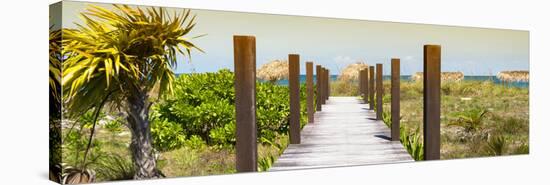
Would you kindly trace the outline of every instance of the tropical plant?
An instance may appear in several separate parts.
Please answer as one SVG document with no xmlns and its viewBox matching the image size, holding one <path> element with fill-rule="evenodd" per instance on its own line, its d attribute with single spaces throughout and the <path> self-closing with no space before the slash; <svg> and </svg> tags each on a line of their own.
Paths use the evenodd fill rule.
<svg viewBox="0 0 550 185">
<path fill-rule="evenodd" d="M 473 109 L 467 110 L 462 112 L 454 113 L 455 120 L 450 123 L 450 125 L 454 125 L 462 127 L 468 133 L 474 132 L 479 130 L 483 128 L 483 120 L 488 112 L 486 109 L 474 108 Z"/>
<path fill-rule="evenodd" d="M 155 149 L 161 152 L 172 150 L 183 146 L 185 140 L 185 136 L 182 128 L 180 124 L 172 123 L 165 119 L 164 120 L 156 119 L 152 119 L 151 133 L 153 138 L 153 145 Z"/>
<path fill-rule="evenodd" d="M 390 128 L 391 128 L 392 122 L 391 116 L 391 112 L 387 110 L 384 110 L 382 115 L 382 119 L 383 121 L 386 125 L 387 126 Z"/>
<path fill-rule="evenodd" d="M 51 26 L 49 32 L 49 149 L 49 158 L 50 180 L 57 182 L 61 182 L 61 169 L 60 165 L 61 161 L 61 123 L 61 67 L 61 29 L 52 30 L 53 26 Z"/>
<path fill-rule="evenodd" d="M 172 84 L 175 77 L 173 70 L 176 65 L 176 55 L 179 54 L 190 57 L 191 49 L 201 50 L 184 37 L 193 29 L 195 17 L 191 15 L 189 10 L 185 10 L 180 14 L 175 13 L 172 17 L 162 8 L 149 8 L 145 9 L 114 5 L 114 11 L 97 6 L 91 5 L 81 14 L 84 24 L 77 24 L 78 29 L 67 29 L 63 31 L 63 51 L 66 59 L 63 63 L 62 80 L 63 94 L 69 117 L 75 117 L 93 108 L 97 115 L 108 102 L 113 108 L 122 109 L 127 115 L 126 119 L 132 134 L 130 147 L 136 172 L 133 178 L 138 179 L 160 177 L 155 169 L 156 163 L 153 153 L 149 115 L 149 108 L 154 103 L 150 100 L 152 91 L 159 91 L 157 97 L 172 90 Z M 96 119 L 91 130 L 91 139 L 95 128 Z"/>
<path fill-rule="evenodd" d="M 235 100 L 234 91 L 234 74 L 225 68 L 216 72 L 210 73 L 205 73 L 181 74 L 174 83 L 174 91 L 173 95 L 167 96 L 160 102 L 152 107 L 151 116 L 153 119 L 153 128 L 159 122 L 165 120 L 170 123 L 177 125 L 182 128 L 181 134 L 187 138 L 194 136 L 199 138 L 208 144 L 206 145 L 227 148 L 233 148 L 235 141 L 235 113 L 234 104 Z M 276 139 L 277 135 L 286 134 L 288 130 L 290 108 L 289 107 L 289 90 L 287 86 L 282 86 L 270 83 L 258 82 L 256 86 L 256 112 L 258 135 L 259 143 L 265 140 L 272 141 Z M 307 124 L 307 116 L 305 94 L 305 85 L 301 85 L 301 126 Z M 172 137 L 167 137 L 159 138 L 156 134 L 161 132 L 154 131 L 154 143 L 179 143 Z M 176 149 L 184 145 L 178 144 L 168 150 Z M 156 149 L 163 150 L 161 147 Z"/>
<path fill-rule="evenodd" d="M 268 156 L 260 158 L 258 161 L 258 171 L 263 172 L 261 171 L 266 171 L 275 163 L 276 159 L 274 156 L 270 155 L 268 155 Z"/>
<path fill-rule="evenodd" d="M 504 136 L 498 135 L 496 136 L 492 136 L 489 140 L 487 146 L 487 152 L 492 155 L 496 155 L 498 156 L 502 155 L 506 153 L 508 149 L 508 139 Z"/>
<path fill-rule="evenodd" d="M 95 182 L 96 177 L 96 173 L 92 170 L 88 169 L 84 169 L 84 170 L 78 168 L 72 167 L 67 167 L 63 169 L 63 172 L 61 184 L 75 184 L 90 183 Z"/>
<path fill-rule="evenodd" d="M 409 130 L 404 127 L 402 125 L 400 128 L 400 140 L 404 147 L 413 158 L 415 161 L 424 160 L 424 147 L 421 135 L 418 128 L 408 134 Z"/>
<path fill-rule="evenodd" d="M 135 169 L 132 161 L 125 157 L 118 154 L 110 154 L 100 158 L 95 166 L 97 170 L 97 177 L 102 179 L 111 180 L 127 180 L 132 179 L 135 173 Z"/>
</svg>

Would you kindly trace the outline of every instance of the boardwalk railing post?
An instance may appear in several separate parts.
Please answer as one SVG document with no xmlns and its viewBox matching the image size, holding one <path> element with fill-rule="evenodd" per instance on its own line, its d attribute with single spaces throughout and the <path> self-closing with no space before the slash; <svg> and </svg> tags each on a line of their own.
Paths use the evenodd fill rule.
<svg viewBox="0 0 550 185">
<path fill-rule="evenodd" d="M 359 89 L 358 91 L 358 95 L 362 97 L 364 92 L 363 77 L 364 73 L 364 69 L 362 69 L 359 71 L 358 84 Z"/>
<path fill-rule="evenodd" d="M 321 75 L 322 83 L 322 104 L 325 104 L 326 102 L 326 95 L 327 97 L 326 90 L 326 69 L 323 67 L 321 71 L 322 71 Z"/>
<path fill-rule="evenodd" d="M 233 36 L 234 47 L 235 97 L 236 119 L 236 168 L 237 172 L 252 172 L 257 171 L 257 137 L 256 114 L 256 47 L 255 37 L 251 36 Z"/>
<path fill-rule="evenodd" d="M 400 139 L 400 135 L 399 137 L 400 131 L 400 59 L 396 58 L 392 58 L 394 59 L 391 59 L 391 140 L 394 141 L 399 141 Z"/>
<path fill-rule="evenodd" d="M 299 69 L 299 55 L 295 54 L 289 54 L 289 74 L 290 106 L 290 123 L 289 127 L 290 133 L 290 144 L 300 144 L 300 93 L 299 74 L 300 70 Z"/>
<path fill-rule="evenodd" d="M 440 80 L 441 60 L 441 47 L 438 45 L 424 45 L 424 50 L 423 54 L 424 58 L 424 71 L 423 75 L 424 91 L 424 126 L 423 124 L 424 132 L 424 160 L 435 160 L 440 159 L 440 86 L 441 78 Z"/>
<path fill-rule="evenodd" d="M 383 96 L 383 75 L 382 64 L 376 64 L 376 104 L 377 108 L 376 113 L 376 119 L 378 120 L 382 120 L 383 106 L 383 100 L 382 102 Z"/>
<path fill-rule="evenodd" d="M 368 91 L 369 97 L 369 108 L 370 110 L 374 110 L 374 66 L 369 66 L 369 80 Z"/>
<path fill-rule="evenodd" d="M 306 79 L 307 99 L 307 107 L 308 123 L 313 123 L 314 121 L 314 105 L 313 100 L 314 102 L 313 89 L 313 62 L 306 62 Z"/>
<path fill-rule="evenodd" d="M 361 81 L 363 89 L 362 90 L 362 95 L 363 101 L 364 103 L 368 103 L 368 67 L 364 69 L 363 69 L 361 75 L 362 80 Z"/>
<path fill-rule="evenodd" d="M 320 79 L 321 73 L 321 67 L 320 65 L 316 65 L 316 109 L 317 111 L 321 111 L 322 109 L 322 103 L 321 98 L 322 100 L 321 91 L 321 77 Z"/>
<path fill-rule="evenodd" d="M 326 100 L 328 100 L 330 96 L 330 70 L 326 69 Z"/>
</svg>

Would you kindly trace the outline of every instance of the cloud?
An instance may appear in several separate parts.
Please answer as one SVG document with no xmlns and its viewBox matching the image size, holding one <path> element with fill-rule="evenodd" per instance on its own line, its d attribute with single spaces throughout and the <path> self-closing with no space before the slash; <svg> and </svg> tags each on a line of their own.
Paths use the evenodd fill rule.
<svg viewBox="0 0 550 185">
<path fill-rule="evenodd" d="M 349 64 L 355 62 L 355 60 L 348 56 L 336 56 L 338 57 L 334 57 L 333 59 L 336 64 Z"/>
</svg>

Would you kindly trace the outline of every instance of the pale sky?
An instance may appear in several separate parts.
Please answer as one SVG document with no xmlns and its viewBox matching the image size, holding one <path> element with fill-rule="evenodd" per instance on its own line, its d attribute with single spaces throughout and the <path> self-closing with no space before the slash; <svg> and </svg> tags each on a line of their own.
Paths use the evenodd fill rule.
<svg viewBox="0 0 550 185">
<path fill-rule="evenodd" d="M 290 53 L 296 53 L 300 55 L 301 74 L 305 74 L 305 61 L 312 61 L 316 64 L 320 64 L 328 68 L 332 74 L 338 74 L 340 70 L 349 64 L 361 61 L 371 64 L 380 63 L 384 64 L 384 73 L 389 74 L 390 58 L 401 58 L 401 74 L 406 75 L 422 71 L 423 67 L 422 58 L 424 44 L 437 44 L 442 46 L 442 71 L 462 71 L 466 75 L 496 75 L 499 71 L 508 70 L 529 70 L 529 31 L 429 25 L 342 19 L 334 19 L 299 16 L 292 16 L 220 11 L 194 10 L 190 11 L 197 16 L 195 29 L 189 33 L 189 37 L 204 34 L 208 35 L 192 40 L 192 42 L 203 49 L 205 53 L 196 52 L 192 54 L 192 63 L 180 56 L 176 73 L 203 72 L 213 72 L 225 67 L 233 71 L 233 50 L 232 35 L 252 35 L 256 37 L 257 67 L 274 59 L 286 59 Z M 64 1 L 63 8 L 63 28 L 74 28 L 74 22 L 82 23 L 77 15 L 84 10 L 88 3 Z M 167 8 L 168 12 L 182 11 L 182 8 Z M 93 3 L 111 9 L 111 4 Z M 148 6 L 139 6 L 143 8 Z"/>
</svg>

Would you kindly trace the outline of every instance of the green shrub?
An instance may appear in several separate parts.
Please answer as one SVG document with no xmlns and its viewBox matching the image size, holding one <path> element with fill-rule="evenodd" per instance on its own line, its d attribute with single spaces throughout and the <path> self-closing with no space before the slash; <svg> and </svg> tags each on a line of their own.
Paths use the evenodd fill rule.
<svg viewBox="0 0 550 185">
<path fill-rule="evenodd" d="M 157 150 L 162 152 L 172 150 L 180 147 L 184 145 L 185 138 L 182 127 L 178 124 L 169 121 L 165 119 L 163 120 L 157 119 L 153 119 L 151 126 L 151 133 L 153 140 L 153 147 Z"/>
<path fill-rule="evenodd" d="M 153 124 L 161 125 L 171 123 L 170 128 L 177 124 L 181 129 L 174 131 L 166 132 L 171 135 L 179 134 L 189 138 L 194 135 L 210 146 L 227 147 L 231 148 L 235 143 L 235 112 L 234 77 L 233 73 L 225 69 L 214 73 L 208 73 L 186 74 L 181 75 L 174 81 L 174 94 L 166 97 L 152 108 L 151 115 L 156 120 Z M 273 141 L 278 134 L 286 134 L 288 131 L 290 106 L 289 108 L 289 90 L 287 86 L 281 86 L 270 83 L 263 83 L 257 82 L 256 89 L 256 112 L 258 135 L 258 139 L 265 139 Z M 177 141 L 168 141 L 179 139 L 175 136 L 165 137 L 165 141 L 157 141 L 162 139 L 155 136 L 155 147 L 160 150 L 171 150 L 181 147 L 181 143 Z M 300 86 L 301 92 L 300 98 L 301 110 L 301 127 L 307 123 L 306 92 L 305 83 Z M 156 134 L 159 134 L 161 129 L 157 128 Z"/>
<path fill-rule="evenodd" d="M 80 169 L 83 169 L 90 164 L 93 164 L 97 158 L 101 155 L 101 142 L 95 139 L 93 139 L 91 143 L 90 148 L 86 162 L 84 164 L 84 157 L 88 143 L 90 135 L 89 129 L 91 129 L 93 124 L 94 116 L 93 111 L 88 111 L 73 122 L 71 126 L 68 130 L 62 132 L 64 136 L 63 136 L 61 148 L 62 148 L 62 160 L 65 165 Z M 105 115 L 101 112 L 98 117 L 98 120 L 103 119 Z"/>
<path fill-rule="evenodd" d="M 476 108 L 472 108 L 472 109 L 461 112 L 457 112 L 452 114 L 452 115 L 456 119 L 449 124 L 458 126 L 463 127 L 465 131 L 469 133 L 477 131 L 483 128 L 484 124 L 483 119 L 484 121 L 485 115 L 489 112 L 485 109 Z"/>
<path fill-rule="evenodd" d="M 185 146 L 188 148 L 198 150 L 203 149 L 206 145 L 206 143 L 198 136 L 194 135 L 189 138 L 190 139 L 185 140 L 184 145 Z"/>
<path fill-rule="evenodd" d="M 122 131 L 123 130 L 122 128 L 123 124 L 121 120 L 117 119 L 113 120 L 110 120 L 106 122 L 103 126 L 106 130 L 112 133 L 118 133 Z"/>
<path fill-rule="evenodd" d="M 421 135 L 418 128 L 411 132 L 407 129 L 401 125 L 400 130 L 400 140 L 404 147 L 412 157 L 415 161 L 424 160 L 424 151 L 423 149 L 424 147 Z"/>
</svg>

